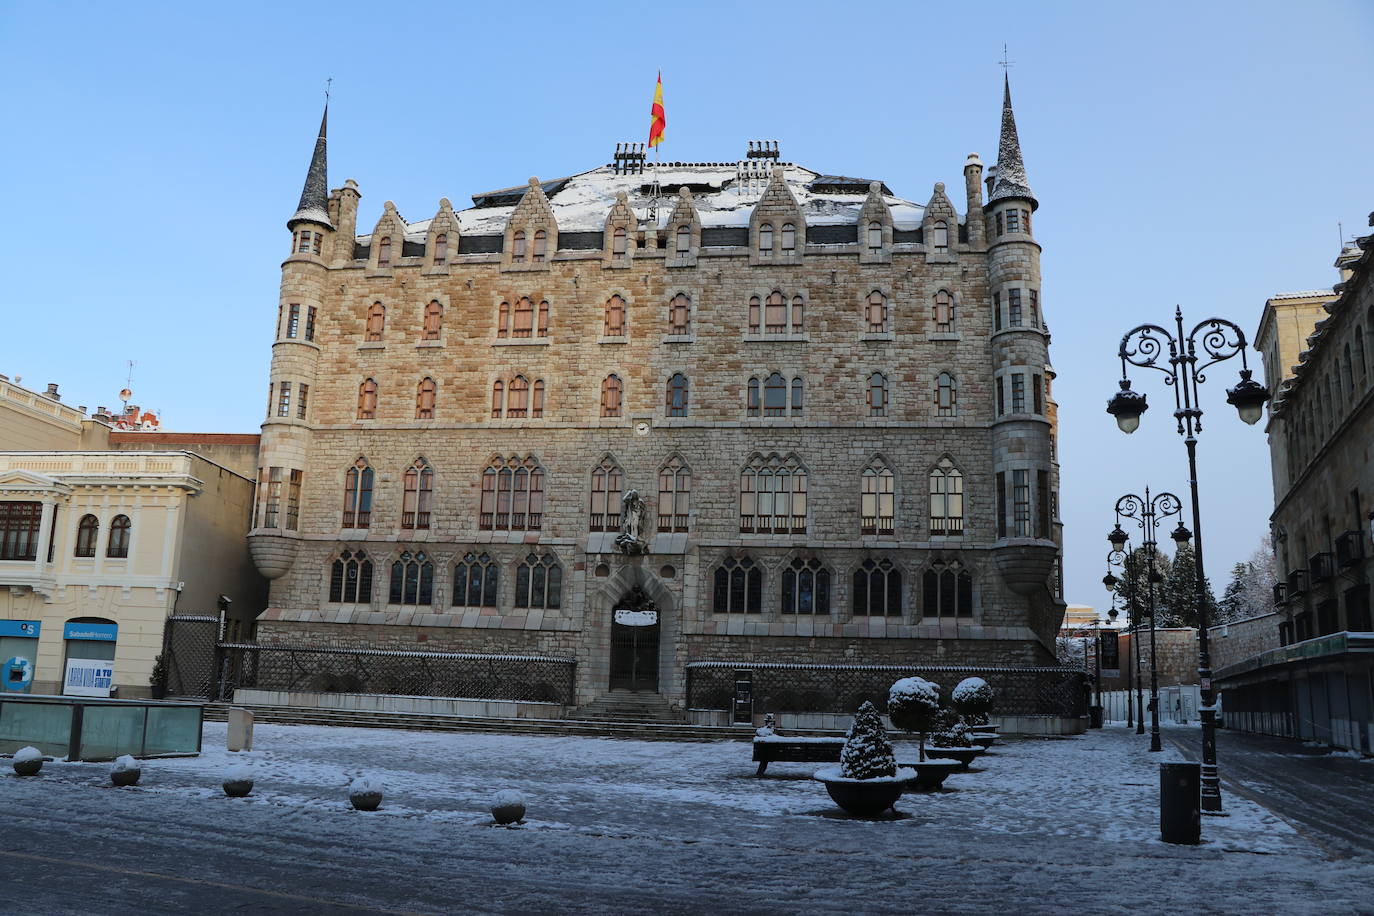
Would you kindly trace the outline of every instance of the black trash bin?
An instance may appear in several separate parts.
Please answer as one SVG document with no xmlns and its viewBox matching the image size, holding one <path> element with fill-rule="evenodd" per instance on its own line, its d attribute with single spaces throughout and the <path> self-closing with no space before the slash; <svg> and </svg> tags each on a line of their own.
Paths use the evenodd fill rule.
<svg viewBox="0 0 1374 916">
<path fill-rule="evenodd" d="M 1089 717 L 1089 728 L 1095 729 L 1099 729 L 1103 728 L 1104 722 L 1104 707 L 1099 705 L 1092 705 L 1088 707 Z"/>
<path fill-rule="evenodd" d="M 1160 763 L 1160 820 L 1161 840 L 1176 844 L 1198 844 L 1200 840 L 1200 763 Z"/>
</svg>

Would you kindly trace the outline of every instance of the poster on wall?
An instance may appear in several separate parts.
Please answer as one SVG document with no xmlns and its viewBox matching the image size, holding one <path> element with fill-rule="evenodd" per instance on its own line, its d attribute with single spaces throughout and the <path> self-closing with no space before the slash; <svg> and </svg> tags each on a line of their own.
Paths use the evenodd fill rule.
<svg viewBox="0 0 1374 916">
<path fill-rule="evenodd" d="M 111 692 L 113 669 L 112 660 L 68 658 L 63 689 L 65 695 L 100 697 L 108 698 Z"/>
</svg>

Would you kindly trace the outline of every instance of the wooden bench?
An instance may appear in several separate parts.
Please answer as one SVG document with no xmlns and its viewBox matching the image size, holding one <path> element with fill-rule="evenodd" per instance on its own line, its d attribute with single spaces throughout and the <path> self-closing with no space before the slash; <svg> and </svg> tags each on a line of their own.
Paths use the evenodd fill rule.
<svg viewBox="0 0 1374 916">
<path fill-rule="evenodd" d="M 756 737 L 753 742 L 753 761 L 758 762 L 756 776 L 763 776 L 770 762 L 803 762 L 822 763 L 839 762 L 845 741 L 842 737 L 791 738 L 776 736 Z"/>
</svg>

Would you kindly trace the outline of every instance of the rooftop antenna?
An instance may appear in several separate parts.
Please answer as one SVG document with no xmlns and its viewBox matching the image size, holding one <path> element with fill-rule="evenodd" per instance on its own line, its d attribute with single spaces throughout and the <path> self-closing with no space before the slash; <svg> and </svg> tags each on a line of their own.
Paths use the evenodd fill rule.
<svg viewBox="0 0 1374 916">
<path fill-rule="evenodd" d="M 999 62 L 999 64 L 1004 70 L 1004 74 L 1008 73 L 1010 68 L 1015 62 L 1010 61 L 1008 57 L 1007 45 L 1004 42 L 1003 54 L 1002 58 Z"/>
<path fill-rule="evenodd" d="M 1338 250 L 1344 250 L 1345 244 L 1345 240 L 1342 222 L 1338 220 Z"/>
<path fill-rule="evenodd" d="M 132 396 L 132 375 L 135 364 L 131 359 L 127 363 L 128 372 L 126 383 L 126 387 L 118 394 L 123 404 L 124 411 L 127 415 L 128 403 Z"/>
<path fill-rule="evenodd" d="M 332 78 L 327 78 L 326 83 L 325 91 L 324 91 L 326 99 L 326 108 L 330 100 L 331 94 Z"/>
</svg>

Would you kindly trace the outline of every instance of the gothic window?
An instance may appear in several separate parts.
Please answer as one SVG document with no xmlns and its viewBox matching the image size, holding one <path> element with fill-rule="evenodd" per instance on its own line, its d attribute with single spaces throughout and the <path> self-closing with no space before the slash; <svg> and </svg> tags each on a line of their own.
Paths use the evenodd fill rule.
<svg viewBox="0 0 1374 916">
<path fill-rule="evenodd" d="M 624 299 L 618 295 L 612 295 L 604 307 L 604 319 L 603 336 L 625 336 L 626 314 L 626 305 Z"/>
<path fill-rule="evenodd" d="M 1351 348 L 1349 341 L 1344 344 L 1344 362 L 1339 365 L 1344 392 L 1348 397 L 1354 394 L 1352 367 Z"/>
<path fill-rule="evenodd" d="M 626 258 L 627 248 L 627 239 L 626 230 L 622 227 L 618 227 L 613 231 L 612 250 L 612 260 L 622 261 Z"/>
<path fill-rule="evenodd" d="M 418 384 L 417 389 L 416 419 L 433 419 L 435 415 L 435 410 L 437 386 L 432 378 L 427 377 Z"/>
<path fill-rule="evenodd" d="M 683 293 L 679 293 L 671 299 L 669 306 L 669 334 L 674 335 L 685 335 L 690 333 L 690 298 Z"/>
<path fill-rule="evenodd" d="M 369 528 L 370 522 L 374 477 L 374 471 L 361 456 L 346 472 L 342 528 Z"/>
<path fill-rule="evenodd" d="M 510 418 L 524 418 L 528 415 L 529 381 L 522 375 L 518 375 L 509 382 L 505 417 Z"/>
<path fill-rule="evenodd" d="M 874 462 L 861 474 L 861 533 L 867 535 L 889 535 L 894 532 L 895 512 L 895 478 L 890 469 L 880 462 Z"/>
<path fill-rule="evenodd" d="M 538 310 L 538 315 L 537 336 L 542 338 L 548 336 L 549 329 L 550 307 L 548 300 L 541 300 Z"/>
<path fill-rule="evenodd" d="M 797 557 L 783 571 L 781 577 L 781 614 L 805 614 L 828 615 L 830 611 L 831 574 L 817 559 L 803 560 Z"/>
<path fill-rule="evenodd" d="M 972 587 L 972 575 L 957 563 L 936 565 L 924 572 L 922 585 L 923 597 L 922 615 L 927 618 L 971 618 L 973 614 Z"/>
<path fill-rule="evenodd" d="M 446 233 L 439 233 L 435 239 L 435 247 L 433 263 L 436 265 L 441 265 L 446 264 L 448 252 L 448 242 Z"/>
<path fill-rule="evenodd" d="M 392 242 L 390 236 L 381 238 L 379 243 L 377 267 L 389 267 L 391 264 L 391 258 Z"/>
<path fill-rule="evenodd" d="M 773 228 L 771 223 L 763 223 L 759 226 L 758 233 L 758 244 L 760 254 L 771 256 L 773 252 Z"/>
<path fill-rule="evenodd" d="M 800 416 L 803 411 L 804 387 L 804 380 L 800 377 L 793 377 L 791 385 L 791 389 L 792 397 L 791 408 L 793 416 Z"/>
<path fill-rule="evenodd" d="M 619 530 L 624 476 L 622 469 L 608 456 L 592 472 L 591 500 L 589 525 L 590 531 L 615 531 Z"/>
<path fill-rule="evenodd" d="M 763 410 L 764 416 L 775 417 L 785 416 L 787 408 L 787 382 L 780 374 L 775 372 L 768 376 L 764 384 Z"/>
<path fill-rule="evenodd" d="M 498 311 L 497 334 L 497 338 L 507 338 L 510 334 L 511 307 L 508 301 L 502 301 L 499 306 Z"/>
<path fill-rule="evenodd" d="M 430 521 L 433 486 L 433 471 L 424 458 L 418 458 L 403 474 L 403 498 L 401 527 L 407 529 L 429 529 Z"/>
<path fill-rule="evenodd" d="M 683 224 L 678 227 L 675 234 L 676 244 L 676 252 L 679 256 L 689 254 L 691 245 L 691 230 L 690 226 Z"/>
<path fill-rule="evenodd" d="M 289 417 L 290 413 L 291 399 L 291 383 L 287 381 L 279 382 L 279 389 L 277 403 L 277 416 L 282 417 Z"/>
<path fill-rule="evenodd" d="M 289 314 L 286 332 L 286 338 L 296 338 L 298 334 L 300 318 L 300 304 L 292 303 L 289 307 Z"/>
<path fill-rule="evenodd" d="M 552 555 L 539 556 L 532 553 L 516 569 L 516 592 L 514 606 L 518 608 L 541 609 L 559 609 L 561 604 L 562 567 Z"/>
<path fill-rule="evenodd" d="M 382 341 L 385 319 L 385 307 L 378 301 L 370 306 L 367 314 L 365 340 L 371 342 Z"/>
<path fill-rule="evenodd" d="M 1355 352 L 1357 360 L 1360 384 L 1363 386 L 1367 377 L 1368 371 L 1367 365 L 1363 329 L 1357 325 L 1354 330 Z M 1270 381 L 1271 386 L 1275 386 L 1278 380 L 1276 379 Z"/>
<path fill-rule="evenodd" d="M 545 260 L 547 252 L 547 231 L 540 229 L 535 232 L 533 240 L 532 261 L 537 263 Z"/>
<path fill-rule="evenodd" d="M 947 290 L 942 289 L 935 293 L 933 315 L 935 333 L 952 333 L 955 329 L 955 314 L 953 297 Z"/>
<path fill-rule="evenodd" d="M 789 384 L 787 379 L 778 372 L 773 372 L 765 378 L 751 377 L 748 384 L 746 410 L 748 417 L 784 417 L 789 415 Z M 790 415 L 795 417 L 802 415 L 804 402 L 804 380 L 799 376 L 792 379 L 790 385 L 791 400 L 790 405 Z"/>
<path fill-rule="evenodd" d="M 944 220 L 935 222 L 932 233 L 932 240 L 933 250 L 937 253 L 944 253 L 948 251 L 948 226 Z"/>
<path fill-rule="evenodd" d="M 873 372 L 870 376 L 868 382 L 868 399 L 869 417 L 882 417 L 887 415 L 889 401 L 888 382 L 886 376 L 880 372 Z"/>
<path fill-rule="evenodd" d="M 495 419 L 501 418 L 504 410 L 505 398 L 505 391 L 504 382 L 498 379 L 493 383 L 492 404 L 491 416 Z"/>
<path fill-rule="evenodd" d="M 371 603 L 373 564 L 364 551 L 345 550 L 331 563 L 329 602 L 334 603 L 363 604 Z"/>
<path fill-rule="evenodd" d="M 488 607 L 495 608 L 497 604 L 499 580 L 499 567 L 487 553 L 478 555 L 469 551 L 454 568 L 452 606 L 473 608 Z"/>
<path fill-rule="evenodd" d="M 657 512 L 657 529 L 662 532 L 684 532 L 688 530 L 691 484 L 691 471 L 679 458 L 674 457 L 659 470 L 659 494 Z"/>
<path fill-rule="evenodd" d="M 126 559 L 129 555 L 129 530 L 133 526 L 128 515 L 115 515 L 113 522 L 110 522 L 110 541 L 104 549 L 104 555 L 117 559 Z"/>
<path fill-rule="evenodd" d="M 877 252 L 882 248 L 883 240 L 882 223 L 875 220 L 869 223 L 867 229 L 868 247 L 871 252 Z"/>
<path fill-rule="evenodd" d="M 95 556 L 96 547 L 99 529 L 99 522 L 96 516 L 91 514 L 86 514 L 79 521 L 74 556 L 82 558 L 90 558 Z"/>
<path fill-rule="evenodd" d="M 786 298 L 779 291 L 775 291 L 767 297 L 765 308 L 765 334 L 784 334 L 787 328 L 786 307 Z"/>
<path fill-rule="evenodd" d="M 937 382 L 935 395 L 936 415 L 940 417 L 954 417 L 957 412 L 957 387 L 954 377 L 949 372 L 941 372 L 937 377 Z"/>
<path fill-rule="evenodd" d="M 803 332 L 804 328 L 804 299 L 799 295 L 795 295 L 792 300 L 791 323 L 792 334 L 799 334 Z"/>
<path fill-rule="evenodd" d="M 374 379 L 368 378 L 360 385 L 357 415 L 357 419 L 375 419 L 377 410 L 378 384 Z"/>
<path fill-rule="evenodd" d="M 536 379 L 533 385 L 530 414 L 531 418 L 542 418 L 544 413 L 545 391 L 545 382 L 541 379 Z"/>
<path fill-rule="evenodd" d="M 541 529 L 544 501 L 544 472 L 533 457 L 520 458 L 512 456 L 508 459 L 495 458 L 483 472 L 481 484 L 481 501 L 479 511 L 479 529 L 484 530 L 513 531 Z"/>
<path fill-rule="evenodd" d="M 900 616 L 902 612 L 902 587 L 900 570 L 889 560 L 885 558 L 880 560 L 867 559 L 853 572 L 852 611 L 855 616 Z"/>
<path fill-rule="evenodd" d="M 684 417 L 688 416 L 689 383 L 687 377 L 681 373 L 675 373 L 670 379 L 667 387 L 666 402 L 667 416 L 672 417 Z"/>
<path fill-rule="evenodd" d="M 807 522 L 807 472 L 793 455 L 784 460 L 773 454 L 768 459 L 756 454 L 741 473 L 740 496 L 740 533 L 805 534 Z"/>
<path fill-rule="evenodd" d="M 754 334 L 760 333 L 761 327 L 761 299 L 757 296 L 752 296 L 749 301 L 749 333 Z"/>
<path fill-rule="evenodd" d="M 533 335 L 534 321 L 534 303 L 527 297 L 522 297 L 517 301 L 514 311 L 514 320 L 511 334 L 512 338 L 528 338 Z"/>
<path fill-rule="evenodd" d="M 389 603 L 395 605 L 427 606 L 432 605 L 433 577 L 433 564 L 423 551 L 413 553 L 406 551 L 392 564 L 390 578 Z"/>
<path fill-rule="evenodd" d="M 527 244 L 526 235 L 523 230 L 519 230 L 514 233 L 513 239 L 512 258 L 512 263 L 524 263 L 526 259 L 526 254 Z"/>
<path fill-rule="evenodd" d="M 962 474 L 949 458 L 943 458 L 937 464 L 930 476 L 930 520 L 929 533 L 933 536 L 958 536 L 964 533 L 964 498 Z"/>
<path fill-rule="evenodd" d="M 881 333 L 886 331 L 888 326 L 888 309 L 886 297 L 880 291 L 874 290 L 869 295 L 866 303 L 865 314 L 867 329 L 869 333 Z"/>
<path fill-rule="evenodd" d="M 724 560 L 714 573 L 713 592 L 713 613 L 762 613 L 762 571 L 750 557 L 739 558 L 729 557 Z"/>
<path fill-rule="evenodd" d="M 299 385 L 299 392 L 297 402 L 297 419 L 306 420 L 309 390 L 309 385 L 303 383 Z"/>
<path fill-rule="evenodd" d="M 426 307 L 424 315 L 423 331 L 422 340 L 439 340 L 441 335 L 443 307 L 437 300 L 431 300 Z"/>
<path fill-rule="evenodd" d="M 781 233 L 781 251 L 784 256 L 789 256 L 793 254 L 795 250 L 796 231 L 794 223 L 787 223 L 782 226 Z"/>
<path fill-rule="evenodd" d="M 619 376 L 613 374 L 608 376 L 603 380 L 601 392 L 601 417 L 621 417 L 623 413 L 622 401 L 623 397 L 623 383 Z"/>
</svg>

